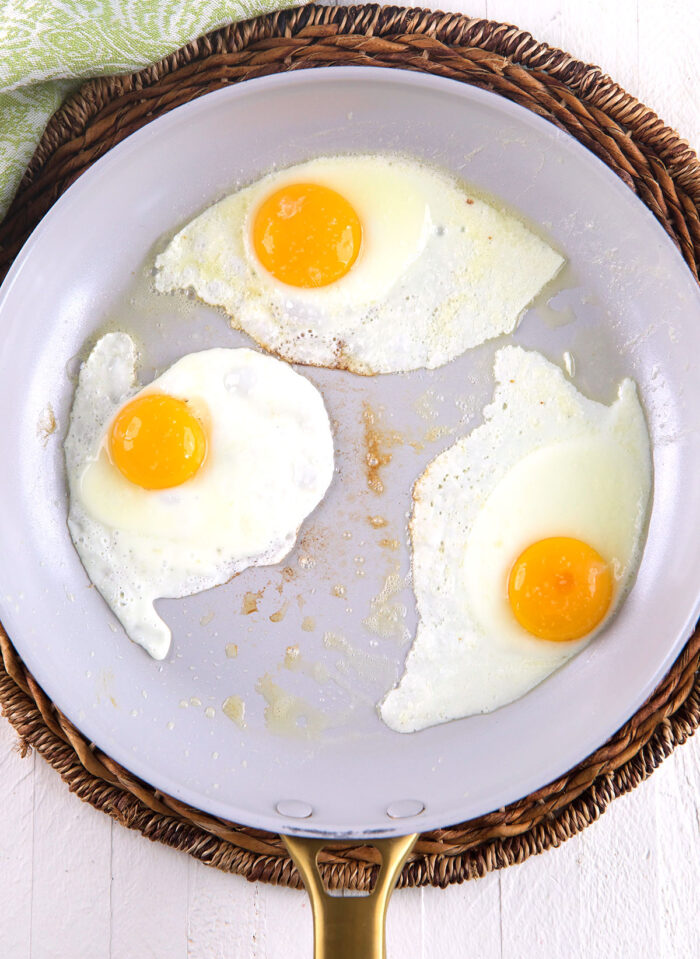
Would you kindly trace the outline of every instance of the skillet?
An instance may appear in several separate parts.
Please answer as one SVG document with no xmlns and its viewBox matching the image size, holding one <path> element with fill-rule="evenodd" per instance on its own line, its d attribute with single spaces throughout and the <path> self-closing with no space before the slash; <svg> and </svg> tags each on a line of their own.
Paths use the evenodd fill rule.
<svg viewBox="0 0 700 959">
<path fill-rule="evenodd" d="M 0 293 L 0 397 L 9 412 L 0 476 L 2 544 L 0 618 L 28 667 L 57 706 L 104 751 L 152 785 L 214 815 L 295 837 L 387 839 L 471 818 L 515 800 L 560 775 L 596 748 L 635 711 L 668 669 L 697 617 L 699 552 L 695 531 L 700 495 L 692 481 L 699 464 L 700 296 L 678 252 L 653 217 L 618 178 L 579 144 L 543 120 L 492 94 L 436 77 L 372 68 L 332 68 L 265 78 L 207 95 L 146 126 L 97 162 L 51 209 L 19 255 Z M 491 342 L 437 371 L 362 379 L 343 372 L 298 368 L 321 389 L 334 422 L 338 471 L 331 489 L 281 568 L 252 570 L 213 592 L 158 604 L 174 631 L 173 649 L 166 663 L 156 663 L 127 641 L 85 575 L 68 536 L 62 448 L 77 366 L 99 331 L 123 328 L 141 345 L 143 382 L 185 353 L 214 346 L 251 345 L 245 336 L 231 333 L 221 315 L 191 301 L 152 293 L 152 261 L 178 227 L 224 193 L 269 171 L 321 153 L 400 151 L 450 170 L 517 211 L 564 253 L 569 264 L 561 282 L 528 309 L 514 337 Z M 654 451 L 654 499 L 647 544 L 635 587 L 611 626 L 580 655 L 521 700 L 498 711 L 402 737 L 381 725 L 373 706 L 399 675 L 416 619 L 409 585 L 391 601 L 406 610 L 398 636 L 378 637 L 361 625 L 388 576 L 410 572 L 405 529 L 412 482 L 437 453 L 479 422 L 481 409 L 492 393 L 492 353 L 508 339 L 539 350 L 557 363 L 568 350 L 576 359 L 575 385 L 586 394 L 609 403 L 622 376 L 636 379 L 647 417 Z M 377 500 L 363 479 L 362 403 L 379 412 L 383 430 L 403 435 L 384 474 L 385 495 Z M 386 886 L 372 904 L 374 920 L 362 926 L 375 942 L 387 894 L 411 839 L 383 848 Z M 427 392 L 440 395 L 439 423 L 453 433 L 430 443 L 416 405 Z M 401 548 L 389 551 L 366 522 L 367 513 L 381 513 Z M 246 702 L 246 728 L 239 728 L 220 708 L 232 694 Z M 315 850 L 292 839 L 292 853 L 312 884 Z M 283 695 L 296 703 L 286 727 L 271 722 Z M 287 647 L 297 646 L 308 669 L 291 672 L 283 664 Z M 353 944 L 342 917 L 334 915 L 324 929 L 343 928 L 342 943 Z M 58 423 L 54 434 L 43 436 L 49 405 Z M 315 890 L 315 914 L 321 916 L 322 892 Z M 318 664 L 333 678 L 318 683 Z M 256 689 L 266 675 L 268 700 Z M 341 903 L 332 910 L 369 908 Z"/>
</svg>

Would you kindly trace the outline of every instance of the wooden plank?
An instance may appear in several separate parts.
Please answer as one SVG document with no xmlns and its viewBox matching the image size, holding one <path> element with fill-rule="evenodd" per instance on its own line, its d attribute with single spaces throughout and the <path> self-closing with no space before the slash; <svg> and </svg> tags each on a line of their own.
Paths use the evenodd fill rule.
<svg viewBox="0 0 700 959">
<path fill-rule="evenodd" d="M 538 3 L 523 3 L 518 0 L 487 0 L 488 18 L 509 22 L 531 33 L 538 40 L 563 49 L 578 59 L 598 65 L 622 85 L 633 91 L 638 85 L 637 26 L 637 0 L 619 0 L 614 5 L 602 0 L 589 0 L 584 4 L 554 2 L 556 0 L 542 0 Z"/>
<path fill-rule="evenodd" d="M 190 859 L 188 863 L 189 891 L 187 954 L 188 959 L 246 959 L 264 955 L 260 951 L 260 942 L 264 937 L 264 930 L 260 930 L 259 900 L 266 897 L 263 888 L 247 882 L 243 877 L 227 874 Z M 296 922 L 290 927 L 295 930 Z"/>
<path fill-rule="evenodd" d="M 395 891 L 389 903 L 386 924 L 386 942 L 388 959 L 401 959 L 408 957 L 419 959 L 425 955 L 424 946 L 423 893 L 421 889 L 411 888 Z"/>
<path fill-rule="evenodd" d="M 654 774 L 656 806 L 657 864 L 655 876 L 660 918 L 659 941 L 659 956 L 671 956 L 675 959 L 696 959 L 698 948 L 698 925 L 700 914 L 700 809 L 698 803 L 700 795 L 700 737 L 696 735 L 692 741 L 674 753 Z"/>
<path fill-rule="evenodd" d="M 667 0 L 663 3 L 646 0 L 622 0 L 612 4 L 604 0 L 589 0 L 585 3 L 567 3 L 545 0 L 536 3 L 519 0 L 487 0 L 486 6 L 488 18 L 512 23 L 532 33 L 535 38 L 565 50 L 578 59 L 598 65 L 624 88 L 656 112 L 696 148 L 700 148 L 700 112 L 697 108 L 696 92 L 700 81 L 697 52 L 700 41 L 700 20 L 692 13 L 693 5 L 682 0 Z M 456 2 L 449 6 L 457 11 L 468 8 L 468 3 Z"/>
<path fill-rule="evenodd" d="M 186 856 L 165 846 L 153 843 L 136 833 L 113 822 L 111 826 L 112 859 L 110 900 L 111 918 L 110 959 L 132 959 L 137 956 L 141 959 L 187 959 L 188 864 Z"/>
<path fill-rule="evenodd" d="M 631 793 L 615 801 L 599 821 L 581 834 L 580 917 L 583 938 L 589 955 L 608 955 L 612 953 L 625 959 L 640 956 L 663 956 L 659 948 L 659 907 L 656 892 L 656 872 L 658 860 L 657 825 L 654 806 L 656 784 L 653 777 Z"/>
<path fill-rule="evenodd" d="M 580 904 L 584 891 L 581 880 L 581 837 L 571 839 L 560 847 L 532 857 L 522 864 L 505 869 L 500 873 L 501 895 L 502 959 L 519 959 L 524 956 L 581 957 L 594 954 L 586 952 L 586 941 L 580 926 Z"/>
<path fill-rule="evenodd" d="M 443 889 L 426 888 L 423 893 L 423 915 L 424 929 L 423 952 L 424 959 L 444 959 L 448 957 L 471 957 L 475 959 L 499 959 L 503 956 L 501 936 L 501 894 L 499 873 L 492 873 L 481 879 L 473 880 Z M 411 951 L 395 955 L 412 956 Z"/>
<path fill-rule="evenodd" d="M 33 880 L 31 902 L 31 959 L 77 959 L 108 956 L 110 943 L 110 899 L 111 819 L 71 795 L 57 773 L 37 756 L 34 773 L 35 782 L 33 812 L 34 836 L 32 865 Z"/>
<path fill-rule="evenodd" d="M 313 929 L 311 905 L 306 893 L 297 890 L 260 884 L 252 888 L 256 890 L 254 901 L 254 939 L 252 951 L 239 953 L 243 959 L 311 959 L 313 952 Z"/>
<path fill-rule="evenodd" d="M 0 894 L 2 898 L 2 918 L 0 922 L 0 956 L 16 959 L 30 959 L 31 927 L 33 822 L 34 769 L 35 757 L 33 753 L 22 759 L 17 748 L 18 740 L 14 730 L 5 720 L 0 719 L 0 829 Z"/>
<path fill-rule="evenodd" d="M 698 54 L 700 43 L 700 24 L 696 4 L 681 0 L 665 0 L 664 4 L 650 0 L 639 0 L 638 40 L 639 44 L 639 77 L 635 95 L 654 110 L 683 137 L 687 139 L 696 151 L 700 150 L 700 111 L 698 107 L 698 89 L 700 85 L 700 61 Z"/>
<path fill-rule="evenodd" d="M 529 31 L 536 39 L 557 47 L 561 47 L 561 17 L 562 3 L 551 0 L 539 0 L 539 2 L 524 3 L 517 0 L 486 0 L 486 16 L 490 19 L 515 25 L 521 29 Z M 461 10 L 467 4 L 458 1 L 456 9 Z"/>
</svg>

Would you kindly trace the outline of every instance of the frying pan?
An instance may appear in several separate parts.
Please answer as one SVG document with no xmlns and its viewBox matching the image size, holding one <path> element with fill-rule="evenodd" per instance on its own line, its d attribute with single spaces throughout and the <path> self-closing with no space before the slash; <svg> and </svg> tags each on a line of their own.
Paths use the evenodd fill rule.
<svg viewBox="0 0 700 959">
<path fill-rule="evenodd" d="M 700 444 L 700 295 L 671 240 L 625 185 L 578 143 L 535 115 L 495 95 L 445 79 L 388 69 L 334 67 L 257 79 L 204 96 L 147 125 L 94 164 L 51 209 L 20 253 L 0 293 L 0 399 L 6 414 L 0 481 L 2 540 L 0 618 L 29 669 L 58 707 L 106 753 L 155 787 L 211 814 L 282 833 L 312 895 L 318 955 L 381 956 L 386 901 L 418 831 L 466 820 L 515 800 L 563 773 L 597 747 L 635 711 L 672 663 L 698 614 L 698 539 Z M 62 448 L 78 365 L 101 331 L 124 328 L 141 349 L 143 383 L 185 353 L 214 346 L 250 345 L 220 314 L 185 297 L 159 296 L 152 290 L 153 259 L 180 225 L 226 193 L 270 170 L 320 154 L 399 151 L 453 172 L 523 217 L 567 257 L 567 269 L 525 314 L 514 336 L 487 343 L 439 370 L 373 377 L 300 367 L 323 393 L 335 433 L 336 474 L 326 499 L 303 527 L 295 549 L 280 566 L 249 570 L 223 587 L 182 600 L 162 600 L 157 606 L 173 629 L 173 650 L 160 664 L 129 642 L 83 571 L 68 535 Z M 406 528 L 412 483 L 434 456 L 476 425 L 491 394 L 493 351 L 511 339 L 560 363 L 567 350 L 575 360 L 574 382 L 583 393 L 610 403 L 622 376 L 634 377 L 647 415 L 654 455 L 654 498 L 645 550 L 635 586 L 615 620 L 588 648 L 522 699 L 500 710 L 408 735 L 390 732 L 376 716 L 375 704 L 398 678 L 416 625 Z M 332 899 L 322 889 L 315 857 L 328 842 L 350 839 L 375 844 L 384 867 L 374 892 L 368 899 Z M 382 472 L 383 494 L 367 486 L 367 408 L 391 457 Z M 246 706 L 236 723 L 221 706 L 230 696 Z M 377 530 L 367 517 L 380 515 L 387 525 Z"/>
</svg>

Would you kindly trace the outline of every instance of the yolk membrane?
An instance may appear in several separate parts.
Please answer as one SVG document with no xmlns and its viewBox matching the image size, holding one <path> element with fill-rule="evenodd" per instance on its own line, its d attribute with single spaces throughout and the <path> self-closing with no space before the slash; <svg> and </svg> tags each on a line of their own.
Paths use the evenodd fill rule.
<svg viewBox="0 0 700 959">
<path fill-rule="evenodd" d="M 165 489 L 180 485 L 194 476 L 204 461 L 207 449 L 206 435 L 203 426 L 190 410 L 185 401 L 165 394 L 153 393 L 136 397 L 121 409 L 113 422 L 109 436 L 109 450 L 112 461 L 130 482 L 148 490 Z"/>
<path fill-rule="evenodd" d="M 568 537 L 551 537 L 536 542 L 527 547 L 516 560 L 509 575 L 508 596 L 512 611 L 520 625 L 532 635 L 542 639 L 561 642 L 578 639 L 588 634 L 603 620 L 610 607 L 613 590 L 613 579 L 610 567 L 593 547 L 580 540 Z"/>
<path fill-rule="evenodd" d="M 265 269 L 281 282 L 295 287 L 310 288 L 327 286 L 343 277 L 351 268 L 358 256 L 362 240 L 362 226 L 355 210 L 343 196 L 328 187 L 311 183 L 292 183 L 278 190 L 265 199 L 257 211 L 253 223 L 253 244 L 256 255 Z"/>
</svg>

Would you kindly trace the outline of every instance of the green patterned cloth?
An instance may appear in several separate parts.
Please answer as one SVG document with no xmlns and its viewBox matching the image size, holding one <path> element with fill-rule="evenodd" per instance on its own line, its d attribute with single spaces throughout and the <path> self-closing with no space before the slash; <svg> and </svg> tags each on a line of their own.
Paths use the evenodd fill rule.
<svg viewBox="0 0 700 959">
<path fill-rule="evenodd" d="M 283 7 L 294 6 L 296 0 L 133 0 L 0 0 L 0 220 L 4 216 L 49 118 L 80 82 L 95 76 L 132 72 L 158 60 L 196 37 L 223 25 Z"/>
</svg>

